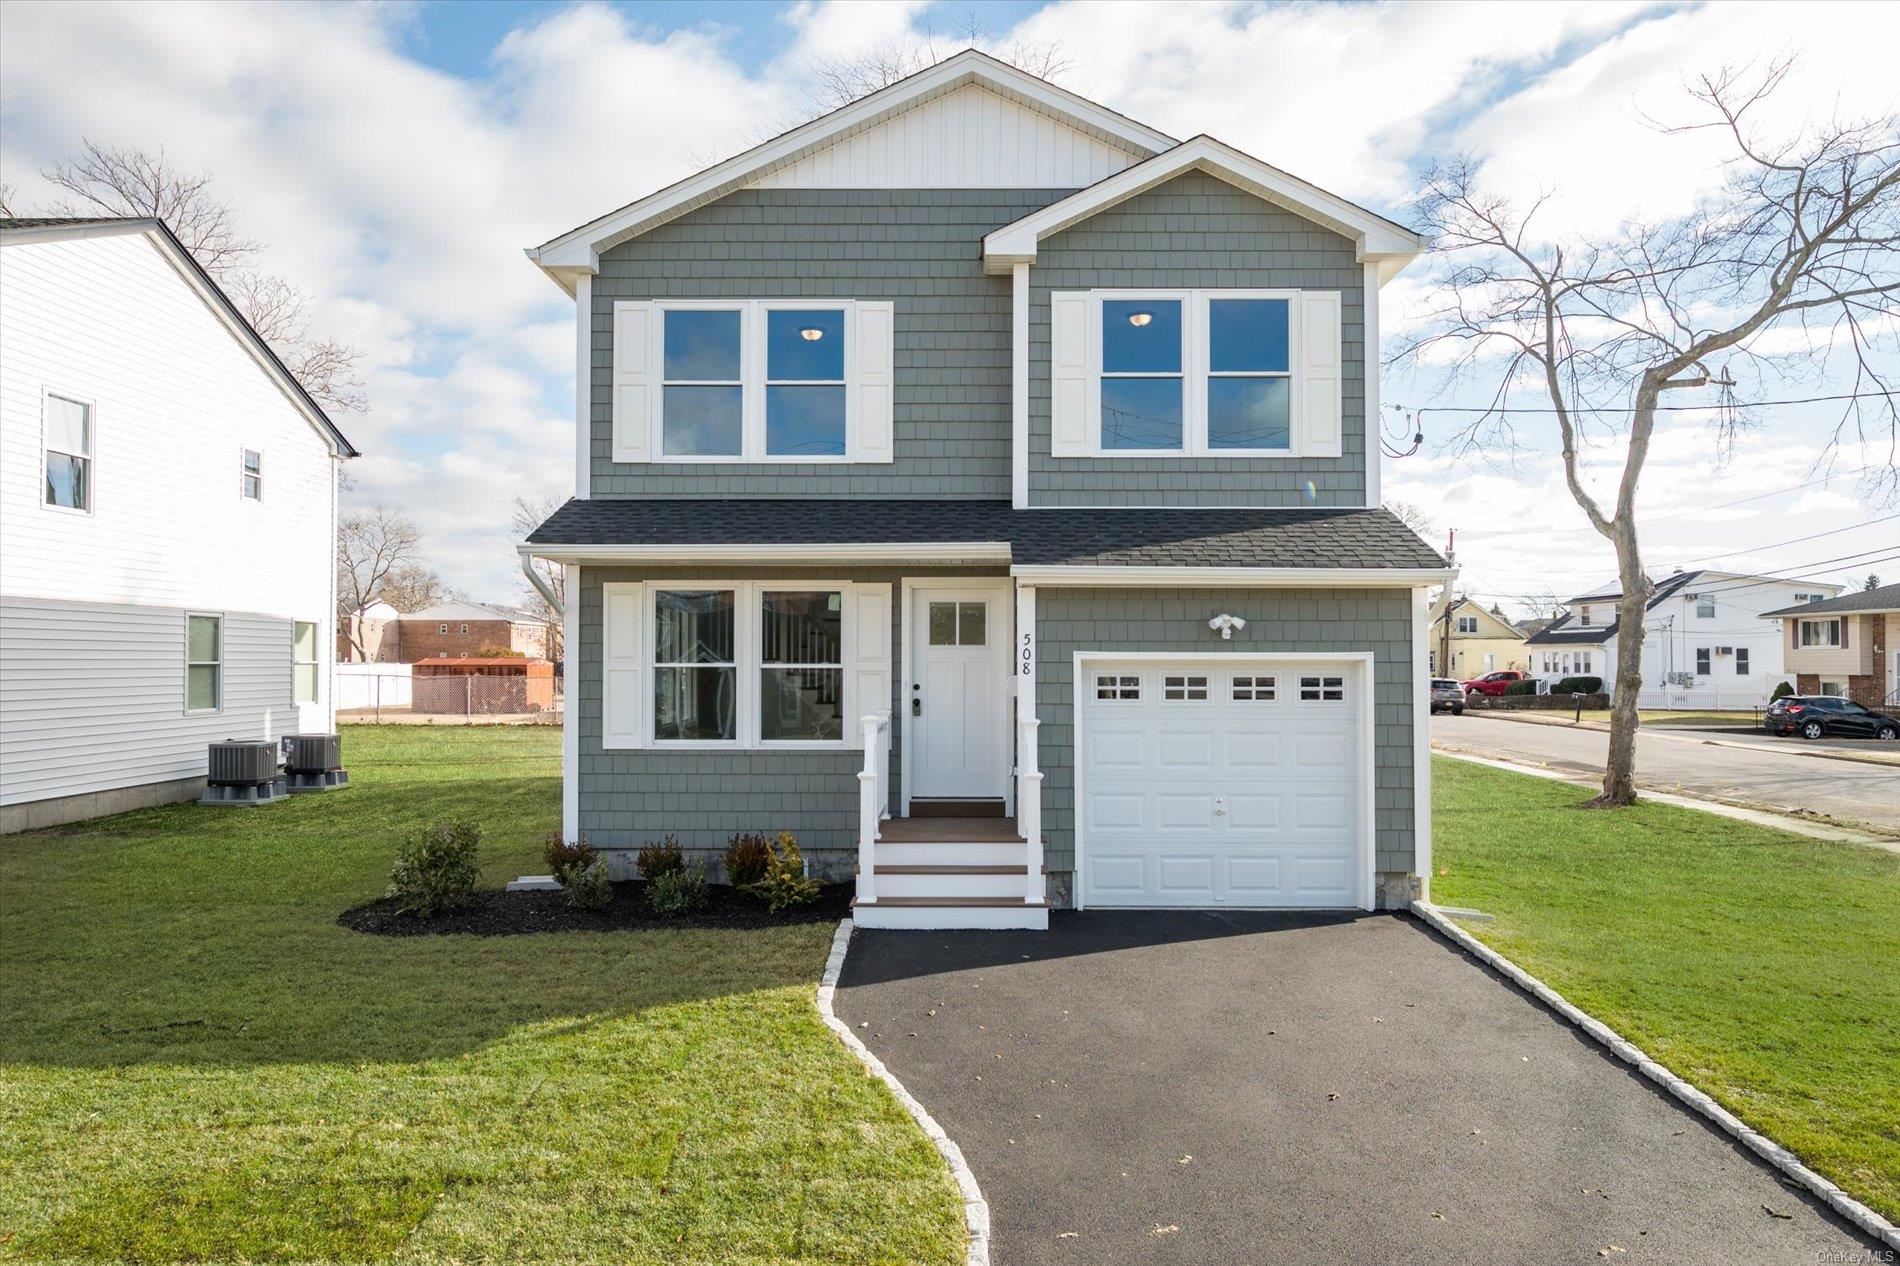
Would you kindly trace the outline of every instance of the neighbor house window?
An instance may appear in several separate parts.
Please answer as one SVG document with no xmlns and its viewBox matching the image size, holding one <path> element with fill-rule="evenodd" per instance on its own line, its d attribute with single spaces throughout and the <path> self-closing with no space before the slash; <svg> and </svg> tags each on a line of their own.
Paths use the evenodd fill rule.
<svg viewBox="0 0 1900 1266">
<path fill-rule="evenodd" d="M 45 397 L 44 437 L 44 505 L 82 511 L 91 510 L 93 441 L 92 408 L 87 404 L 51 394 Z"/>
<path fill-rule="evenodd" d="M 1474 616 L 1459 616 L 1457 620 L 1457 632 L 1463 634 L 1474 634 L 1478 632 L 1478 619 Z"/>
<path fill-rule="evenodd" d="M 1592 610 L 1589 606 L 1584 606 L 1579 609 L 1579 624 L 1583 627 L 1589 627 L 1592 623 Z"/>
<path fill-rule="evenodd" d="M 1280 452 L 1290 451 L 1294 354 L 1290 296 L 1239 291 L 1197 290 L 1105 296 L 1099 302 L 1100 449 L 1105 452 L 1146 450 L 1177 453 Z"/>
<path fill-rule="evenodd" d="M 1837 619 L 1804 619 L 1799 621 L 1799 646 L 1804 647 L 1841 647 L 1843 638 L 1842 620 Z"/>
<path fill-rule="evenodd" d="M 736 741 L 737 656 L 735 591 L 729 590 L 677 590 L 656 592 L 654 606 L 655 626 L 653 669 L 654 738 L 658 741 Z"/>
<path fill-rule="evenodd" d="M 1696 599 L 1695 615 L 1699 619 L 1711 619 L 1716 617 L 1716 605 L 1714 595 L 1699 595 Z"/>
<path fill-rule="evenodd" d="M 261 500 L 262 460 L 261 452 L 254 450 L 244 449 L 241 455 L 241 496 L 246 499 Z"/>
<path fill-rule="evenodd" d="M 217 711 L 221 705 L 222 644 L 221 617 L 212 615 L 188 615 L 186 634 L 186 711 Z"/>
<path fill-rule="evenodd" d="M 316 623 L 298 621 L 293 624 L 293 653 L 292 668 L 293 702 L 299 704 L 316 703 L 318 695 L 318 627 Z"/>
<path fill-rule="evenodd" d="M 463 623 L 459 625 L 459 635 L 467 635 L 469 631 L 469 627 L 467 623 Z"/>
<path fill-rule="evenodd" d="M 1102 304 L 1101 444 L 1104 449 L 1120 450 L 1139 449 L 1181 450 L 1184 438 L 1182 300 L 1181 299 L 1105 300 Z"/>
<path fill-rule="evenodd" d="M 662 450 L 668 456 L 739 457 L 743 449 L 743 309 L 687 309 L 666 310 L 663 315 L 662 370 Z"/>
<path fill-rule="evenodd" d="M 1710 675 L 1712 653 L 1710 648 L 1703 647 L 1695 649 L 1695 671 L 1697 675 Z"/>
<path fill-rule="evenodd" d="M 843 456 L 846 450 L 845 316 L 842 308 L 805 310 L 768 310 L 766 316 L 765 450 L 768 456 Z"/>
<path fill-rule="evenodd" d="M 760 595 L 761 609 L 760 668 L 762 741 L 835 741 L 843 739 L 843 592 L 835 591 L 768 591 Z"/>
<path fill-rule="evenodd" d="M 851 302 L 814 303 L 789 300 L 663 305 L 660 312 L 660 445 L 663 456 L 684 460 L 789 460 L 844 459 L 848 450 L 850 395 L 848 385 L 854 327 Z"/>
<path fill-rule="evenodd" d="M 1749 648 L 1739 646 L 1735 651 L 1735 660 L 1734 670 L 1737 676 L 1750 675 L 1750 655 Z"/>
<path fill-rule="evenodd" d="M 449 630 L 448 624 L 444 623 L 439 625 L 438 631 L 440 635 L 444 635 L 448 634 Z"/>
</svg>

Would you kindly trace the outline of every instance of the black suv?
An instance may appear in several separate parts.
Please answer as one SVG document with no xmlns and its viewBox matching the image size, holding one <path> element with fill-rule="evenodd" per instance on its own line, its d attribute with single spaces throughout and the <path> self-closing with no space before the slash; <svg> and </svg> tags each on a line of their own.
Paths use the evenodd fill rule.
<svg viewBox="0 0 1900 1266">
<path fill-rule="evenodd" d="M 1769 734 L 1782 735 L 1798 734 L 1812 740 L 1828 736 L 1893 740 L 1900 737 L 1900 719 L 1873 711 L 1848 699 L 1830 696 L 1791 696 L 1773 701 L 1765 714 L 1764 728 Z"/>
</svg>

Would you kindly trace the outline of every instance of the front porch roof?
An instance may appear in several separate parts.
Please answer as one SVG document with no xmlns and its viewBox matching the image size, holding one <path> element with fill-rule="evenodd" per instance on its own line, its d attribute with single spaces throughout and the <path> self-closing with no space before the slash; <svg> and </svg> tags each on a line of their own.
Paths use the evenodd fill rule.
<svg viewBox="0 0 1900 1266">
<path fill-rule="evenodd" d="M 1021 575 L 1056 574 L 1073 569 L 1251 569 L 1444 574 L 1448 563 L 1389 512 L 1382 509 L 1186 509 L 1080 508 L 1014 509 L 1008 501 L 969 500 L 667 499 L 578 499 L 569 501 L 528 537 L 523 553 L 559 560 L 664 559 L 915 558 L 1010 562 Z"/>
</svg>

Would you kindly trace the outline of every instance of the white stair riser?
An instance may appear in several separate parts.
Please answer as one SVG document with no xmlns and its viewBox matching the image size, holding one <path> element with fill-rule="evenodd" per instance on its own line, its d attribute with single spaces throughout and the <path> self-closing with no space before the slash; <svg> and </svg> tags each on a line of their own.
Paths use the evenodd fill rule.
<svg viewBox="0 0 1900 1266">
<path fill-rule="evenodd" d="M 1022 875 L 946 874 L 926 874 L 922 875 L 879 873 L 874 877 L 878 897 L 1023 897 L 1026 891 L 1027 877 Z"/>
<path fill-rule="evenodd" d="M 874 857 L 878 865 L 1024 865 L 1027 858 L 1027 846 L 1024 842 L 1005 841 L 998 842 L 954 843 L 879 842 L 874 847 Z"/>
<path fill-rule="evenodd" d="M 885 907 L 860 905 L 853 909 L 852 918 L 857 928 L 874 929 L 948 930 L 955 929 L 1013 929 L 1046 930 L 1048 925 L 1048 909 L 1039 907 Z"/>
</svg>

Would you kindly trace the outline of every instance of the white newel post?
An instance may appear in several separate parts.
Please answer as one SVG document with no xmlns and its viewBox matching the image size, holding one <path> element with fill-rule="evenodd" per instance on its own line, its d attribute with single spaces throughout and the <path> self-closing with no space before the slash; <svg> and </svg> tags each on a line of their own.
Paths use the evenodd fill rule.
<svg viewBox="0 0 1900 1266">
<path fill-rule="evenodd" d="M 1018 726 L 1016 807 L 1019 831 L 1026 842 L 1025 904 L 1042 904 L 1046 899 L 1041 822 L 1041 790 L 1043 774 L 1039 771 L 1037 737 L 1039 722 L 1035 714 L 1036 668 L 1035 624 L 1035 588 L 1018 585 L 1016 619 L 1017 641 L 1014 670 Z"/>
<path fill-rule="evenodd" d="M 888 755 L 882 737 L 888 733 L 889 713 L 862 716 L 865 763 L 857 775 L 860 785 L 860 820 L 858 850 L 857 898 L 860 904 L 875 903 L 874 848 L 884 808 L 884 792 Z"/>
</svg>

